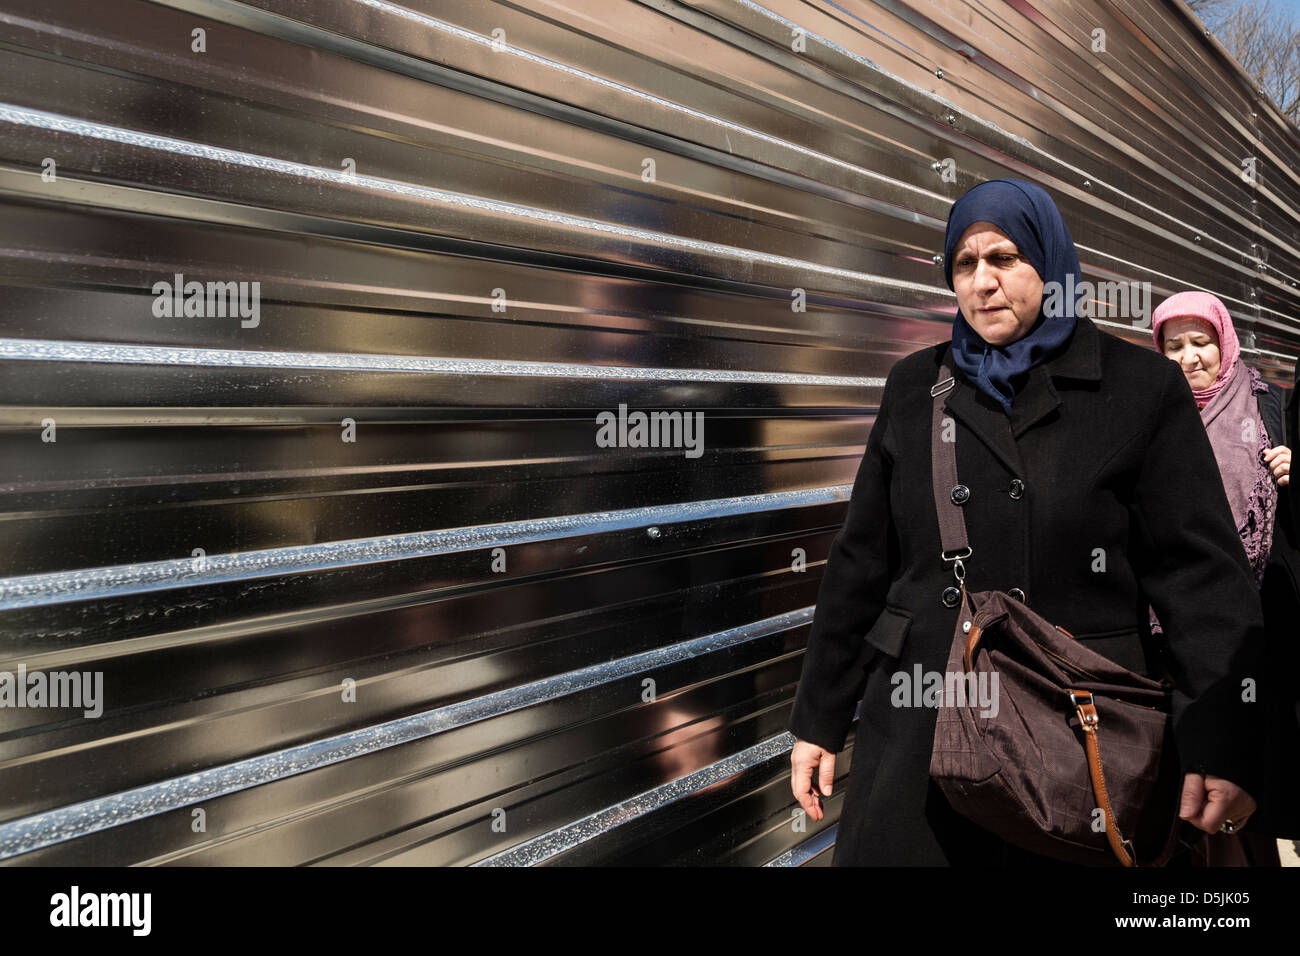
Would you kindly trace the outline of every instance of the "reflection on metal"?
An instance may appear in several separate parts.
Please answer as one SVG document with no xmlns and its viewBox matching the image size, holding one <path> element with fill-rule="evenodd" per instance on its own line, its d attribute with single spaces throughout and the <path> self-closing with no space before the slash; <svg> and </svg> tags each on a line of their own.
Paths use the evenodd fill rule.
<svg viewBox="0 0 1300 956">
<path fill-rule="evenodd" d="M 765 864 L 765 866 L 780 867 L 802 866 L 831 849 L 834 845 L 838 824 L 833 824 L 820 830 L 808 839 Z"/>
<path fill-rule="evenodd" d="M 789 752 L 795 740 L 789 733 L 784 733 L 676 780 L 671 781 L 596 812 L 572 823 L 525 842 L 472 865 L 479 866 L 532 866 L 546 861 L 589 841 L 605 835 L 616 828 L 674 802 L 696 794 L 756 765 Z"/>
<path fill-rule="evenodd" d="M 680 662 L 808 623 L 814 609 L 805 608 L 754 623 L 544 679 L 363 730 L 93 800 L 0 825 L 0 855 L 2 859 L 316 769 L 440 733 Z M 677 794 L 691 792 L 789 748 L 793 741 L 787 734 L 667 787 Z M 546 841 L 547 851 L 521 847 L 500 859 L 528 858 L 530 863 L 559 851 L 567 838 L 556 836 Z M 568 845 L 590 838 L 617 816 L 613 808 L 589 819 L 583 836 Z M 640 814 L 674 798 L 644 794 L 624 805 Z"/>
<path fill-rule="evenodd" d="M 1180 2 L 1010 4 L 757 0 L 493 2 L 229 0 L 5 0 L 0 34 L 0 670 L 101 672 L 104 715 L 86 720 L 67 708 L 0 708 L 0 828 L 6 864 L 469 864 L 492 862 L 822 865 L 835 834 L 833 819 L 811 837 L 790 827 L 789 763 L 779 753 L 825 558 L 838 530 L 888 373 L 899 358 L 948 337 L 955 303 L 939 268 L 948 205 L 976 182 L 1008 175 L 1039 181 L 1058 200 L 1090 282 L 1151 282 L 1153 304 L 1181 288 L 1209 288 L 1233 311 L 1247 355 L 1269 380 L 1291 385 L 1300 334 L 1300 132 L 1264 101 Z M 702 456 L 671 446 L 598 445 L 595 416 L 623 407 L 704 415 Z M 153 287 L 178 275 L 205 283 L 259 283 L 257 323 L 224 314 L 156 315 Z M 1106 331 L 1149 348 L 1143 316 L 1098 316 Z"/>
</svg>

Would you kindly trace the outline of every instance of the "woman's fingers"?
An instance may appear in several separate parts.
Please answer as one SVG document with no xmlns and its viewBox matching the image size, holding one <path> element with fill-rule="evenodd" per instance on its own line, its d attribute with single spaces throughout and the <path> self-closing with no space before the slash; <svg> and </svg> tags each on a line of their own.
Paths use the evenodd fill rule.
<svg viewBox="0 0 1300 956">
<path fill-rule="evenodd" d="M 1235 827 L 1241 827 L 1257 808 L 1255 800 L 1249 793 L 1227 779 L 1210 775 L 1188 774 L 1185 778 L 1181 816 L 1203 831 L 1213 834 L 1219 832 L 1224 823 L 1231 819 Z"/>
<path fill-rule="evenodd" d="M 1267 450 L 1264 454 L 1264 460 L 1278 485 L 1283 486 L 1289 484 L 1289 474 L 1292 454 L 1290 449 L 1286 446 L 1278 446 Z"/>
<path fill-rule="evenodd" d="M 813 787 L 812 779 L 814 772 L 820 770 L 821 778 L 829 783 L 833 773 L 835 755 L 814 744 L 804 741 L 796 741 L 792 751 L 792 791 L 799 804 L 812 819 L 819 821 L 824 817 L 820 797 Z"/>
<path fill-rule="evenodd" d="M 824 751 L 820 761 L 819 778 L 819 788 L 823 796 L 831 796 L 832 786 L 834 774 L 835 758 L 834 754 Z"/>
</svg>

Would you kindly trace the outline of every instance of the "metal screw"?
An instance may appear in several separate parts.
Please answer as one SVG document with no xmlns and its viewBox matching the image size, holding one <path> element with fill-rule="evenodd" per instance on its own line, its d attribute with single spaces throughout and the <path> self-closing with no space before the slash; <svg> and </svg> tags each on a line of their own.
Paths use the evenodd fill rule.
<svg viewBox="0 0 1300 956">
<path fill-rule="evenodd" d="M 1084 180 L 1083 187 L 1087 189 L 1092 189 L 1093 185 L 1091 180 Z"/>
<path fill-rule="evenodd" d="M 1194 236 L 1194 241 L 1196 242 L 1200 242 L 1201 240 L 1201 236 L 1202 235 L 1198 234 Z"/>
<path fill-rule="evenodd" d="M 935 161 L 931 166 L 932 171 L 939 172 L 943 169 L 943 165 L 941 161 Z"/>
<path fill-rule="evenodd" d="M 647 534 L 650 538 L 655 539 L 659 538 L 661 533 L 659 528 L 656 526 L 652 526 L 647 529 Z"/>
<path fill-rule="evenodd" d="M 942 254 L 937 254 L 933 256 L 933 260 L 934 264 L 938 266 L 943 264 L 944 258 Z"/>
<path fill-rule="evenodd" d="M 955 125 L 957 121 L 956 115 L 950 112 L 947 116 L 947 121 L 949 125 Z"/>
<path fill-rule="evenodd" d="M 944 76 L 944 71 L 941 69 L 935 69 L 935 77 L 942 79 Z"/>
</svg>

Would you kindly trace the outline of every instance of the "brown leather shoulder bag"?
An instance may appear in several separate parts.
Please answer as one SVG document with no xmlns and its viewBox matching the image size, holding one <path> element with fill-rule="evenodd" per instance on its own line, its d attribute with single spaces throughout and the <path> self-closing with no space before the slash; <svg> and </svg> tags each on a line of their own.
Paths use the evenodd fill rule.
<svg viewBox="0 0 1300 956">
<path fill-rule="evenodd" d="M 933 740 L 930 773 L 956 811 L 1015 846 L 1054 858 L 1090 865 L 1157 866 L 1169 861 L 1178 835 L 1178 766 L 1170 729 L 1170 687 L 1126 669 L 1086 647 L 1007 592 L 966 590 L 966 564 L 972 556 L 962 511 L 954 441 L 942 441 L 943 395 L 956 383 L 946 362 L 933 389 L 932 466 L 944 561 L 952 564 L 957 586 L 946 589 L 942 599 L 947 606 L 960 606 Z"/>
</svg>

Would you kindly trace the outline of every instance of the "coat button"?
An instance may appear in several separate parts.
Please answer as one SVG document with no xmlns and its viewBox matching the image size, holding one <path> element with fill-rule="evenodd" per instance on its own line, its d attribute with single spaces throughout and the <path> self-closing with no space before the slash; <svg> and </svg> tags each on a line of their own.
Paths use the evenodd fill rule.
<svg viewBox="0 0 1300 956">
<path fill-rule="evenodd" d="M 942 595 L 942 602 L 945 607 L 952 608 L 957 606 L 960 601 L 960 591 L 957 587 L 948 586 L 944 591 Z"/>
<path fill-rule="evenodd" d="M 1023 496 L 1025 485 L 1024 481 L 1018 478 L 1016 478 L 1011 481 L 1009 492 L 1010 498 L 1018 500 Z"/>
<path fill-rule="evenodd" d="M 1017 587 L 1013 587 L 1006 593 L 1010 596 L 1022 603 L 1027 603 L 1027 599 L 1024 591 Z"/>
<path fill-rule="evenodd" d="M 951 497 L 952 502 L 957 505 L 963 505 L 970 497 L 970 491 L 967 486 L 960 484 L 952 488 Z"/>
</svg>

